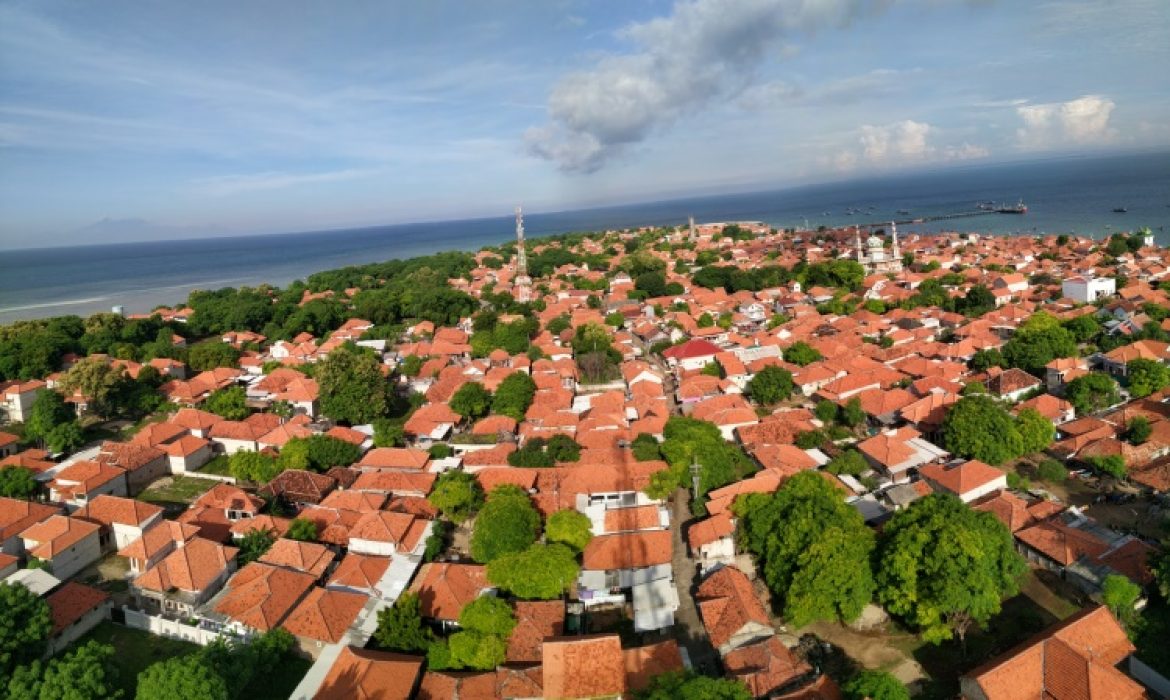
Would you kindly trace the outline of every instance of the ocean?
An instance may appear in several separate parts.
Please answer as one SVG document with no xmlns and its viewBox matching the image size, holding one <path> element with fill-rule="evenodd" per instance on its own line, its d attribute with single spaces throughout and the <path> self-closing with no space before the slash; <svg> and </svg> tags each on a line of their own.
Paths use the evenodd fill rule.
<svg viewBox="0 0 1170 700">
<path fill-rule="evenodd" d="M 684 224 L 691 215 L 698 223 L 737 220 L 764 221 L 778 228 L 847 225 L 934 216 L 975 209 L 977 202 L 1027 203 L 1028 213 L 1022 216 L 998 214 L 900 226 L 900 235 L 945 230 L 1007 234 L 1074 233 L 1102 237 L 1119 230 L 1150 226 L 1162 245 L 1170 244 L 1170 152 L 1056 159 L 1038 162 L 976 166 L 766 191 L 691 198 L 565 212 L 525 214 L 528 237 L 638 226 Z M 129 313 L 146 311 L 159 304 L 181 304 L 190 290 L 268 283 L 282 285 L 320 270 L 454 249 L 473 250 L 509 240 L 513 235 L 512 203 L 501 203 L 502 217 L 342 230 L 28 250 L 0 251 L 0 323 L 66 314 L 86 315 L 121 305 Z"/>
</svg>

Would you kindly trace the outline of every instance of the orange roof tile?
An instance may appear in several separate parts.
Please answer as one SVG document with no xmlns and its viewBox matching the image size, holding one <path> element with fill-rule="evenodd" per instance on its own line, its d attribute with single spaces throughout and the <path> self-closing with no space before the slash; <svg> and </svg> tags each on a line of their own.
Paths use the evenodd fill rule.
<svg viewBox="0 0 1170 700">
<path fill-rule="evenodd" d="M 543 686 L 545 698 L 588 698 L 602 696 L 620 695 L 626 691 L 625 664 L 618 635 L 608 634 L 556 639 L 545 641 L 542 648 Z"/>
<path fill-rule="evenodd" d="M 363 594 L 319 588 L 313 588 L 288 616 L 282 626 L 292 634 L 324 642 L 339 643 L 369 598 Z"/>
<path fill-rule="evenodd" d="M 215 606 L 215 610 L 222 613 L 251 628 L 262 631 L 267 631 L 279 625 L 308 591 L 313 587 L 314 577 L 308 574 L 256 562 L 252 562 L 236 573 L 228 582 L 228 590 Z"/>
<path fill-rule="evenodd" d="M 318 690 L 314 700 L 407 700 L 413 695 L 423 663 L 423 657 L 361 649 L 349 646 L 343 648 Z"/>
<path fill-rule="evenodd" d="M 471 564 L 431 562 L 423 565 L 409 589 L 419 595 L 420 613 L 425 617 L 443 620 L 457 620 L 460 612 L 465 605 L 474 600 L 486 589 L 490 587 L 484 566 Z"/>
</svg>

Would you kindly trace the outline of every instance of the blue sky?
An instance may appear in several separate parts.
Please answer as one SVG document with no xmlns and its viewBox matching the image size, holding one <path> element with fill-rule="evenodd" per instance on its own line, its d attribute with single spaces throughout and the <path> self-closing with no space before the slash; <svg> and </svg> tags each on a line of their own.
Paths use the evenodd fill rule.
<svg viewBox="0 0 1170 700">
<path fill-rule="evenodd" d="M 534 210 L 552 210 L 705 192 L 779 187 L 897 170 L 1045 157 L 1060 153 L 1170 146 L 1170 3 L 1165 0 L 1093 1 L 787 0 L 386 2 L 222 1 L 78 2 L 6 0 L 0 4 L 0 248 L 151 238 L 298 230 L 502 214 L 519 202 Z"/>
</svg>

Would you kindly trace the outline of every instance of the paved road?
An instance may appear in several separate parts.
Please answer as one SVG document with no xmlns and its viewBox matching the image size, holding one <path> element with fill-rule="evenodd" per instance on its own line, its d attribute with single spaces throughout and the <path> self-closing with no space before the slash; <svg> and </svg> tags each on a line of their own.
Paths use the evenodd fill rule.
<svg viewBox="0 0 1170 700">
<path fill-rule="evenodd" d="M 718 654 L 710 643 L 693 598 L 693 587 L 696 576 L 695 562 L 688 557 L 686 545 L 682 538 L 683 524 L 691 518 L 689 511 L 689 493 L 684 489 L 677 489 L 674 495 L 672 516 L 673 558 L 672 564 L 680 605 L 675 615 L 674 635 L 679 644 L 685 647 L 695 669 L 704 673 L 717 676 L 721 674 Z"/>
</svg>

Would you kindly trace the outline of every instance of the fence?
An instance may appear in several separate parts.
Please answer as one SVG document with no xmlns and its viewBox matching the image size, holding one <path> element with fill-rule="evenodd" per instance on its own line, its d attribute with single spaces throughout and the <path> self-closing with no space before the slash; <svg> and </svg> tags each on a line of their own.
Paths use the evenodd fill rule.
<svg viewBox="0 0 1170 700">
<path fill-rule="evenodd" d="M 177 620 L 153 615 L 123 607 L 123 611 L 125 618 L 125 626 L 146 631 L 159 636 L 186 641 L 205 646 L 221 636 L 216 632 Z"/>
</svg>

